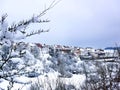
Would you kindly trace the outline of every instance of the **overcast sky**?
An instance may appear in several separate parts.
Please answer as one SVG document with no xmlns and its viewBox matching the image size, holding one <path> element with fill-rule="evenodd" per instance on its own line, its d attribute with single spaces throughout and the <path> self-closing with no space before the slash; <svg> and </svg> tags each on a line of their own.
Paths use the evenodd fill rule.
<svg viewBox="0 0 120 90">
<path fill-rule="evenodd" d="M 46 29 L 50 29 L 50 32 L 46 33 L 44 33 L 39 36 L 38 35 L 31 38 L 28 38 L 27 41 L 40 42 L 40 43 L 53 44 L 57 44 L 73 46 L 87 47 L 88 46 L 98 48 L 103 48 L 107 46 L 115 46 L 115 43 L 119 43 L 120 41 L 120 0 L 62 0 L 62 1 L 49 11 L 44 17 L 46 20 L 46 18 L 51 20 L 51 22 L 46 24 L 40 25 L 39 27 L 35 25 L 31 27 L 33 28 L 32 29 L 44 27 L 42 28 Z M 20 20 L 30 18 L 33 14 L 37 14 L 43 10 L 46 5 L 46 7 L 54 0 L 0 0 L 0 15 L 7 13 L 8 15 L 8 21 L 9 23 L 16 22 L 20 21 Z"/>
</svg>

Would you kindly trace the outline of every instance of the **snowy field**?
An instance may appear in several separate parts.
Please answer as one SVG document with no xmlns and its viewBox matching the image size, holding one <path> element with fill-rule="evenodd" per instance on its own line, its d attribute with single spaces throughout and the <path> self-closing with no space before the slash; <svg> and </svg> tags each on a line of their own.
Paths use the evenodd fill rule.
<svg viewBox="0 0 120 90">
<path fill-rule="evenodd" d="M 35 83 L 43 85 L 40 90 L 51 90 L 51 86 L 52 88 L 52 90 L 55 90 L 57 81 L 58 81 L 58 78 L 59 77 L 55 77 L 55 73 L 49 73 L 48 76 L 49 77 L 47 77 L 43 75 L 40 76 L 36 78 L 29 78 L 21 77 L 16 81 L 20 81 L 21 83 L 21 81 L 25 83 L 26 82 L 27 83 L 31 83 L 31 84 L 23 84 L 18 83 L 14 84 L 13 88 L 10 90 L 29 90 L 31 85 L 32 84 L 35 85 L 37 85 L 33 83 Z M 77 87 L 78 88 L 81 86 L 85 79 L 85 76 L 83 75 L 74 75 L 70 78 L 59 78 L 61 80 L 62 80 L 63 83 L 67 85 L 73 85 Z M 1 83 L 0 86 L 2 89 L 7 90 L 7 86 L 9 85 L 9 82 L 5 81 Z"/>
<path fill-rule="evenodd" d="M 82 85 L 85 85 L 86 77 L 87 79 L 86 74 L 87 74 L 91 76 L 95 79 L 98 80 L 99 77 L 98 76 L 97 70 L 99 70 L 99 68 L 104 67 L 105 70 L 108 65 L 114 73 L 113 74 L 112 72 L 113 76 L 118 72 L 119 64 L 118 62 L 112 62 L 94 61 L 89 61 L 87 60 L 83 61 L 82 62 L 78 56 L 74 56 L 68 57 L 71 55 L 67 54 L 63 54 L 59 53 L 58 57 L 51 57 L 48 53 L 47 49 L 46 48 L 42 51 L 41 49 L 38 55 L 39 57 L 35 58 L 36 53 L 34 53 L 38 51 L 36 51 L 33 53 L 32 51 L 30 55 L 30 51 L 25 55 L 30 57 L 26 59 L 29 60 L 36 60 L 34 61 L 26 62 L 32 64 L 32 66 L 26 68 L 26 70 L 30 72 L 30 73 L 24 75 L 12 77 L 14 82 L 16 83 L 12 84 L 8 80 L 1 79 L 0 82 L 0 86 L 1 90 L 6 90 L 9 88 L 7 87 L 12 85 L 12 86 L 11 90 L 32 90 L 31 87 L 37 85 L 38 85 L 40 90 L 56 90 L 57 84 L 61 83 L 60 82 L 65 85 L 66 85 L 67 90 L 72 90 L 69 88 L 73 88 L 73 90 L 77 89 L 79 90 L 83 90 L 81 89 L 80 89 Z M 19 67 L 25 62 L 17 58 L 13 58 L 13 63 L 19 62 L 18 68 Z M 106 69 L 105 74 L 106 73 L 109 74 Z M 15 70 L 11 70 L 14 72 L 15 72 Z M 33 48 L 36 50 L 38 49 Z M 119 89 L 114 89 L 117 90 Z M 34 46 L 33 44 L 32 46 Z M 34 66 L 33 64 L 34 62 Z M 108 76 L 109 78 L 109 75 Z"/>
</svg>

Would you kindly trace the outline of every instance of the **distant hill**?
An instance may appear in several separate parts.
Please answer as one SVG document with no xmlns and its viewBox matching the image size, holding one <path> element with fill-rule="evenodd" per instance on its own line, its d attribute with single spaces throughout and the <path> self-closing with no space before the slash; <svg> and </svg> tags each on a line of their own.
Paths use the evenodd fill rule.
<svg viewBox="0 0 120 90">
<path fill-rule="evenodd" d="M 106 47 L 105 50 L 118 50 L 119 49 L 120 51 L 120 47 Z"/>
</svg>

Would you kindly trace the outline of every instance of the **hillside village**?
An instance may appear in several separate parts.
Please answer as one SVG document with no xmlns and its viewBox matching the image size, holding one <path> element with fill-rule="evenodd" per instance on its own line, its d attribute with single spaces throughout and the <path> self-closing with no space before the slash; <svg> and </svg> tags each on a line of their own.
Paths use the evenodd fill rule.
<svg viewBox="0 0 120 90">
<path fill-rule="evenodd" d="M 62 54 L 66 54 L 74 56 L 76 56 L 80 57 L 81 60 L 90 60 L 103 59 L 107 59 L 111 60 L 113 58 L 117 58 L 118 54 L 118 49 L 120 48 L 116 49 L 118 48 L 115 49 L 111 48 L 99 49 L 95 49 L 91 47 L 82 48 L 82 47 L 65 46 L 63 45 L 49 45 L 38 43 L 27 43 L 21 42 L 20 45 L 27 47 L 33 51 L 35 51 L 35 49 L 38 50 L 42 51 L 42 53 L 47 53 L 52 56 L 56 56 L 60 53 Z M 19 46 L 18 44 L 17 46 Z"/>
<path fill-rule="evenodd" d="M 9 46 L 2 46 L 2 42 L 0 46 L 1 54 L 0 59 L 5 58 L 8 52 L 10 52 L 11 58 L 8 62 L 4 67 L 4 71 L 1 70 L 0 75 L 0 76 L 4 78 L 1 81 L 0 85 L 0 89 L 7 90 L 7 88 L 9 85 L 9 78 L 14 78 L 14 85 L 11 90 L 17 90 L 23 86 L 21 85 L 27 85 L 21 90 L 32 90 L 34 89 L 29 89 L 33 83 L 37 81 L 34 81 L 39 78 L 39 80 L 42 80 L 44 78 L 50 78 L 52 82 L 54 78 L 57 82 L 57 78 L 65 79 L 69 80 L 66 82 L 70 82 L 70 79 L 75 81 L 72 82 L 74 86 L 74 83 L 76 88 L 78 87 L 76 85 L 79 85 L 79 83 L 83 84 L 87 77 L 85 76 L 87 72 L 88 74 L 89 75 L 95 77 L 94 80 L 97 80 L 97 82 L 102 81 L 98 79 L 100 78 L 98 77 L 96 78 L 97 75 L 100 75 L 97 72 L 99 66 L 101 67 L 113 69 L 114 71 L 113 77 L 118 79 L 119 76 L 117 76 L 120 69 L 119 68 L 119 63 L 118 50 L 116 49 L 109 49 L 111 48 L 103 49 L 95 49 L 91 47 L 87 47 L 85 48 L 69 46 L 59 45 L 49 45 L 38 43 L 29 43 L 21 42 L 17 43 L 18 42 L 14 43 L 11 51 L 8 50 Z M 59 90 L 57 89 L 47 89 L 49 87 L 46 87 L 44 83 L 40 84 L 46 89 L 38 89 L 39 90 Z M 53 81 L 51 84 L 55 85 L 55 83 Z M 51 88 L 55 88 L 58 86 L 55 86 Z M 2 51 L 5 51 L 5 53 L 2 53 Z M 47 82 L 50 83 L 49 79 Z M 19 85 L 16 87 L 17 83 Z M 44 88 L 40 86 L 39 88 Z M 70 89 L 65 89 L 68 90 L 72 90 Z M 107 71 L 105 71 L 105 75 Z M 8 74 L 8 78 L 6 77 Z M 77 83 L 76 81 L 77 79 L 78 81 Z M 107 73 L 108 75 L 110 74 L 108 73 Z M 50 76 L 53 75 L 52 77 Z M 80 79 L 77 78 L 79 77 Z M 6 83 L 8 84 L 3 84 Z M 59 89 L 62 90 L 64 89 Z M 19 75 L 20 73 L 20 77 Z M 82 78 L 82 82 L 81 80 Z"/>
</svg>

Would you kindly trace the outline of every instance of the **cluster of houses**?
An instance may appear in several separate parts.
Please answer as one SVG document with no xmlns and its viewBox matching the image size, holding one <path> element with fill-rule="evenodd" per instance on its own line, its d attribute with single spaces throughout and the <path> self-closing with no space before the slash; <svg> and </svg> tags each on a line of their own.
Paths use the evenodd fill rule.
<svg viewBox="0 0 120 90">
<path fill-rule="evenodd" d="M 82 59 L 100 59 L 109 58 L 113 58 L 118 56 L 118 50 L 116 49 L 107 48 L 105 49 L 95 49 L 91 47 L 82 48 L 82 47 L 65 46 L 63 45 L 49 45 L 37 43 L 31 44 L 32 43 L 27 43 L 27 44 L 22 42 L 21 44 L 23 45 L 21 46 L 30 47 L 31 50 L 36 48 L 42 51 L 42 53 L 48 53 L 52 56 L 58 55 L 56 54 L 59 52 L 65 54 L 73 55 L 75 56 L 79 56 L 81 60 Z"/>
<path fill-rule="evenodd" d="M 75 47 L 71 46 L 57 45 L 49 45 L 43 44 L 43 45 L 39 43 L 36 43 L 37 46 L 42 49 L 49 52 L 50 55 L 57 54 L 55 53 L 60 52 L 66 54 L 71 54 L 77 56 L 78 56 L 82 59 L 98 59 L 109 58 L 113 58 L 118 56 L 118 50 L 116 49 L 111 48 L 99 49 L 95 49 L 91 47 L 81 48 L 83 47 Z"/>
</svg>

